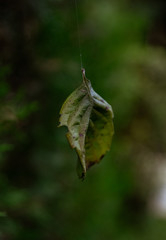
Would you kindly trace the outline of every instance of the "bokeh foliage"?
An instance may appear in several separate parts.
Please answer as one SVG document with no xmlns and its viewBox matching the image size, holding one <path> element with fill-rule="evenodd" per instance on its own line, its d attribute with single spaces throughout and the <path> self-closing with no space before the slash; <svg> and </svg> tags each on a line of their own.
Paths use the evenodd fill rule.
<svg viewBox="0 0 166 240">
<path fill-rule="evenodd" d="M 96 91 L 112 105 L 115 116 L 114 122 L 115 132 L 111 150 L 106 156 L 101 163 L 89 171 L 87 178 L 83 183 L 78 180 L 75 172 L 76 156 L 70 148 L 64 135 L 67 130 L 57 128 L 60 108 L 66 98 L 81 82 L 81 78 L 75 9 L 74 1 L 60 0 L 42 0 L 38 1 L 26 0 L 5 0 L 0 7 L 0 177 L 0 239 L 8 240 L 39 239 L 48 240 L 52 239 L 59 240 L 97 240 L 101 239 L 128 240 L 162 240 L 166 238 L 166 221 L 152 214 L 149 205 L 156 191 L 156 167 L 166 159 L 166 126 L 165 122 L 166 116 L 166 59 L 165 48 L 166 44 L 165 17 L 166 10 L 163 1 L 121 1 L 78 0 L 80 33 L 84 68 Z"/>
</svg>

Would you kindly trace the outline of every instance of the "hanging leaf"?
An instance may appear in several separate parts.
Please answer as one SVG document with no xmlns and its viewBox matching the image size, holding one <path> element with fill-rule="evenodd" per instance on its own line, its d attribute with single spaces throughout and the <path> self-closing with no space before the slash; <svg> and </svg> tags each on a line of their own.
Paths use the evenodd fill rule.
<svg viewBox="0 0 166 240">
<path fill-rule="evenodd" d="M 113 114 L 112 107 L 101 97 L 94 91 L 91 85 L 91 82 L 86 78 L 84 69 L 82 69 L 83 82 L 80 87 L 75 90 L 67 99 L 63 105 L 60 112 L 60 126 L 67 126 L 68 130 L 67 137 L 70 144 L 72 148 L 75 148 L 78 155 L 77 173 L 80 178 L 84 178 L 87 170 L 96 163 L 99 163 L 106 153 L 110 148 L 113 134 L 114 134 L 113 120 Z"/>
</svg>

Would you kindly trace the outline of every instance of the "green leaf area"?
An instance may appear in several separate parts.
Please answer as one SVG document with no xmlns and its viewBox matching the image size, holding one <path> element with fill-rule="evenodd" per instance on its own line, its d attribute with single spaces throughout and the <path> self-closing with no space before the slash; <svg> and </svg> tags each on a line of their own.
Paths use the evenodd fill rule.
<svg viewBox="0 0 166 240">
<path fill-rule="evenodd" d="M 106 153 L 110 148 L 113 134 L 114 134 L 113 117 L 113 113 L 112 108 L 107 102 L 94 91 L 89 80 L 85 77 L 85 71 L 83 68 L 82 72 L 83 82 L 80 87 L 75 90 L 67 99 L 64 103 L 61 109 L 60 114 L 60 126 L 67 126 L 68 130 L 67 137 L 71 147 L 75 149 L 78 155 L 78 161 L 77 170 L 79 178 L 84 178 L 88 169 L 96 163 L 99 163 Z"/>
</svg>

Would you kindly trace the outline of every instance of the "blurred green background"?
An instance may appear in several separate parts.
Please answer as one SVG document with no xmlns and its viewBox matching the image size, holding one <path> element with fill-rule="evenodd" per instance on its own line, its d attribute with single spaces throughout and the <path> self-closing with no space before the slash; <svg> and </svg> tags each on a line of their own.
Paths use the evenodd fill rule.
<svg viewBox="0 0 166 240">
<path fill-rule="evenodd" d="M 94 89 L 112 105 L 115 116 L 114 120 L 115 132 L 111 149 L 100 163 L 89 170 L 86 178 L 83 182 L 78 179 L 76 173 L 77 154 L 70 148 L 65 136 L 67 129 L 63 128 L 57 128 L 60 108 L 66 98 L 82 82 L 81 75 L 76 17 L 74 0 L 0 0 L 0 7 L 0 239 L 5 240 L 112 240 L 166 240 L 166 5 L 165 1 L 157 0 L 132 1 L 128 0 L 77 0 L 83 61 L 87 76 L 91 81 Z"/>
</svg>

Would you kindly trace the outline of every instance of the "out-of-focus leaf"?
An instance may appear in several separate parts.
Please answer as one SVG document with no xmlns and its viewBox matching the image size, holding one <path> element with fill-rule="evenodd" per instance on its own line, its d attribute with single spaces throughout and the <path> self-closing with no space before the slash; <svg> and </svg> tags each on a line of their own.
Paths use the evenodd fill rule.
<svg viewBox="0 0 166 240">
<path fill-rule="evenodd" d="M 67 137 L 70 144 L 72 148 L 75 148 L 78 155 L 78 163 L 77 170 L 79 178 L 84 178 L 86 173 L 87 169 L 96 163 L 100 162 L 100 161 L 104 156 L 106 152 L 110 149 L 112 138 L 114 132 L 113 121 L 113 114 L 112 107 L 101 97 L 94 91 L 89 80 L 85 77 L 85 71 L 83 68 L 82 72 L 83 82 L 80 87 L 75 90 L 67 99 L 63 105 L 60 112 L 60 126 L 67 126 L 68 130 Z"/>
</svg>

